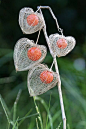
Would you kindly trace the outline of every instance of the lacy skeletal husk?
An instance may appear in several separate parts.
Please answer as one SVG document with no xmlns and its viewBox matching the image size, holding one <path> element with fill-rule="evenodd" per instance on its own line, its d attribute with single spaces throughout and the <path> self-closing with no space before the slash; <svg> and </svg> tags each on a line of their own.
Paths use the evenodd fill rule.
<svg viewBox="0 0 86 129">
<path fill-rule="evenodd" d="M 58 74 L 57 73 L 50 70 L 47 66 L 42 64 L 38 64 L 38 65 L 34 67 L 34 68 L 29 71 L 28 76 L 27 82 L 28 84 L 28 91 L 29 89 L 30 96 L 34 96 L 39 95 L 44 93 L 50 89 L 56 86 L 56 84 L 58 81 Z M 40 74 L 44 71 L 46 70 L 52 72 L 53 76 L 53 81 L 51 83 L 47 84 L 43 83 L 40 78 Z"/>
<path fill-rule="evenodd" d="M 62 35 L 57 34 L 53 34 L 49 36 L 50 46 L 51 51 L 53 52 L 53 56 L 55 56 L 55 55 L 59 57 L 67 55 L 74 47 L 76 43 L 75 38 L 74 38 L 71 36 L 66 37 Z M 59 48 L 57 45 L 58 38 L 59 39 L 65 39 L 67 43 L 67 47 L 63 49 Z"/>
<path fill-rule="evenodd" d="M 27 34 L 31 34 L 35 32 L 37 32 L 37 31 L 42 29 L 44 25 L 43 20 L 43 18 L 41 14 L 37 12 L 34 12 L 32 8 L 28 8 L 24 7 L 26 8 L 21 9 L 19 15 L 19 24 L 21 28 L 21 29 L 23 32 L 23 33 Z M 37 15 L 38 19 L 38 24 L 35 26 L 30 26 L 27 22 L 27 18 L 30 14 L 34 14 Z"/>
<path fill-rule="evenodd" d="M 26 38 L 20 38 L 22 39 L 18 40 L 15 46 L 14 51 L 14 62 L 16 71 L 24 71 L 29 69 L 33 67 L 37 64 L 41 62 L 42 62 L 45 57 L 47 53 L 47 51 L 46 47 L 42 45 L 38 45 L 34 43 L 35 42 Z M 30 60 L 27 55 L 27 52 L 29 48 L 33 48 L 31 47 L 36 47 L 40 49 L 42 54 L 39 60 L 35 61 Z"/>
</svg>

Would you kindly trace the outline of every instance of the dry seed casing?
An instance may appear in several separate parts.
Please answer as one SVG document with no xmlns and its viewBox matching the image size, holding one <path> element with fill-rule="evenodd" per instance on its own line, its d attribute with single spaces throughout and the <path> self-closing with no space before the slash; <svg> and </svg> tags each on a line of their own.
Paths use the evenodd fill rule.
<svg viewBox="0 0 86 129">
<path fill-rule="evenodd" d="M 39 63 L 42 62 L 45 57 L 47 53 L 47 51 L 46 47 L 42 45 L 38 45 L 33 42 L 34 41 L 27 39 L 29 38 L 20 38 L 22 39 L 18 40 L 15 46 L 14 51 L 14 62 L 16 71 L 24 71 L 30 69 Z M 36 47 L 40 49 L 42 54 L 39 60 L 35 61 L 30 60 L 27 55 L 27 51 L 31 48 L 33 47 Z"/>
<path fill-rule="evenodd" d="M 42 64 L 38 64 L 38 65 L 34 67 L 34 68 L 29 71 L 28 76 L 27 82 L 28 84 L 28 88 L 30 95 L 30 96 L 34 96 L 39 95 L 44 93 L 50 89 L 54 87 L 55 87 L 55 86 L 58 81 L 58 74 L 50 70 L 47 66 Z M 52 72 L 53 76 L 53 81 L 51 83 L 47 84 L 43 83 L 40 78 L 40 74 L 44 71 L 47 71 L 45 70 Z"/>
<path fill-rule="evenodd" d="M 28 34 L 33 34 L 31 33 L 37 32 L 37 31 L 42 29 L 44 25 L 43 20 L 43 18 L 41 14 L 37 12 L 34 12 L 32 8 L 25 8 L 27 7 L 23 8 L 20 10 L 19 17 L 19 24 L 23 33 Z M 38 19 L 38 24 L 35 26 L 30 26 L 27 22 L 27 17 L 31 14 L 33 14 L 37 15 Z"/>
<path fill-rule="evenodd" d="M 50 46 L 51 51 L 52 49 L 53 55 L 54 57 L 55 55 L 59 57 L 67 55 L 74 47 L 76 43 L 75 38 L 74 38 L 71 36 L 66 37 L 62 35 L 57 34 L 53 34 L 49 36 Z M 59 48 L 57 45 L 58 38 L 59 39 L 65 39 L 67 43 L 67 47 L 63 49 Z"/>
</svg>

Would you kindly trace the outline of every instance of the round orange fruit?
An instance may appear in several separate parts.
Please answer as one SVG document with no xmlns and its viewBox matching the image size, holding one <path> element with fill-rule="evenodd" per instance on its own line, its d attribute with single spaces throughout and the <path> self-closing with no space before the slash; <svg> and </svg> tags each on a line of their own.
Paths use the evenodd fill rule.
<svg viewBox="0 0 86 129">
<path fill-rule="evenodd" d="M 58 39 L 57 42 L 57 46 L 62 49 L 66 48 L 67 47 L 67 43 L 65 39 Z"/>
<path fill-rule="evenodd" d="M 39 21 L 38 16 L 34 14 L 30 14 L 27 18 L 27 23 L 31 26 L 36 26 L 37 25 Z"/>
<path fill-rule="evenodd" d="M 46 70 L 44 71 L 40 74 L 40 78 L 43 83 L 48 84 L 52 82 L 53 80 L 53 76 L 52 72 Z"/>
<path fill-rule="evenodd" d="M 42 54 L 41 50 L 40 49 L 36 47 L 33 47 L 29 49 L 27 53 L 28 58 L 33 61 L 36 61 L 40 59 Z"/>
</svg>

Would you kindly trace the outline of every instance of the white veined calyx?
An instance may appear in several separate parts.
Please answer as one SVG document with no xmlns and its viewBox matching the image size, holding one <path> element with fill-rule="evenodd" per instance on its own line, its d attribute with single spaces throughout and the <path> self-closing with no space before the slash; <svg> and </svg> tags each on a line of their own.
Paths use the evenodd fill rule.
<svg viewBox="0 0 86 129">
<path fill-rule="evenodd" d="M 32 69 L 28 72 L 28 77 L 27 81 L 28 85 L 28 89 L 30 94 L 30 96 L 34 96 L 42 94 L 46 92 L 50 89 L 56 86 L 56 84 L 58 81 L 58 74 L 55 72 L 54 72 L 47 67 L 48 66 L 43 64 L 39 64 L 37 65 Z"/>
<path fill-rule="evenodd" d="M 24 7 L 26 8 L 22 8 L 20 11 L 19 16 L 19 24 L 21 29 L 23 33 L 27 34 L 31 34 L 36 32 L 42 29 L 44 25 L 43 20 L 43 18 L 41 14 L 36 11 L 35 13 L 32 8 L 26 7 L 28 8 Z"/>
<path fill-rule="evenodd" d="M 32 68 L 39 63 L 43 61 L 47 53 L 47 50 L 45 46 L 43 45 L 39 45 L 35 43 L 31 40 L 30 40 L 27 38 L 22 38 L 18 40 L 15 46 L 14 51 L 14 62 L 16 71 L 23 71 L 28 70 Z"/>
<path fill-rule="evenodd" d="M 65 37 L 64 35 L 55 34 L 53 34 L 49 36 L 50 45 L 50 49 L 51 49 L 54 56 L 58 56 L 59 57 L 67 55 L 74 47 L 76 43 L 75 38 L 71 37 L 73 36 L 69 36 Z"/>
</svg>

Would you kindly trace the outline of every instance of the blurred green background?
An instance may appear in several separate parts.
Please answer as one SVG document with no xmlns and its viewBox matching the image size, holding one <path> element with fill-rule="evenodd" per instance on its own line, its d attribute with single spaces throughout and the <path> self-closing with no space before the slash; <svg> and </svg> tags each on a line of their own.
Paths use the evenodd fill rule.
<svg viewBox="0 0 86 129">
<path fill-rule="evenodd" d="M 28 72 L 27 71 L 23 72 L 18 72 L 16 73 L 14 66 L 13 56 L 13 52 L 14 46 L 17 41 L 18 40 L 23 37 L 26 37 L 35 41 L 37 36 L 38 32 L 31 35 L 24 35 L 21 30 L 18 23 L 19 10 L 24 7 L 30 7 L 36 10 L 38 5 L 47 5 L 51 7 L 57 18 L 60 26 L 65 31 L 63 31 L 65 36 L 74 36 L 76 40 L 76 45 L 73 51 L 71 52 L 65 57 L 58 58 L 58 62 L 62 83 L 62 88 L 65 108 L 67 119 L 67 128 L 70 129 L 86 129 L 86 31 L 86 1 L 84 0 L 48 0 L 0 0 L 0 93 L 3 98 L 1 102 L 3 101 L 6 111 L 9 110 L 8 113 L 11 120 L 13 116 L 13 114 L 15 115 L 13 106 L 18 92 L 19 92 L 20 89 L 22 91 L 20 96 L 16 110 L 16 116 L 14 116 L 17 120 L 17 117 L 21 118 L 24 117 L 27 112 L 30 112 L 27 114 L 31 115 L 36 113 L 36 111 L 33 99 L 29 95 L 27 87 L 27 76 Z M 42 95 L 38 96 L 40 97 L 36 102 L 38 106 L 41 113 L 43 124 L 43 129 L 54 129 L 58 128 L 62 129 L 62 124 L 61 113 L 59 99 L 58 91 L 57 87 L 54 87 L 54 88 L 50 90 Z M 56 27 L 55 22 L 52 18 L 48 10 L 43 10 L 44 17 L 46 22 L 48 35 L 55 33 L 59 33 Z M 20 124 L 19 129 L 37 129 L 36 124 L 38 123 L 36 122 L 37 114 L 35 117 L 34 115 L 26 119 Z M 0 129 L 13 129 L 11 125 L 9 128 L 6 116 L 2 107 L 3 107 L 0 102 Z M 49 52 L 48 53 L 44 61 L 50 68 L 51 65 L 53 60 Z M 42 31 L 40 36 L 39 43 L 39 44 L 43 44 L 47 46 L 46 42 Z M 52 127 L 50 119 L 48 121 L 47 128 L 45 125 L 47 118 L 47 114 L 49 117 L 49 112 L 52 120 Z M 41 129 L 40 124 L 38 121 L 39 127 L 39 129 Z M 47 110 L 46 106 L 48 106 L 49 110 Z M 49 106 L 49 100 L 50 102 L 50 109 Z M 14 127 L 14 129 L 17 129 L 17 127 Z M 46 101 L 43 103 L 41 102 Z M 7 106 L 5 104 L 6 102 Z M 50 100 L 51 97 L 51 102 Z M 7 108 L 8 105 L 8 110 Z"/>
</svg>

